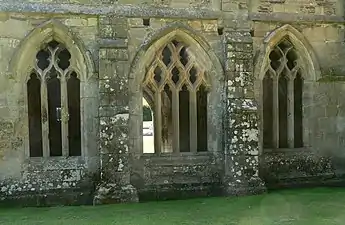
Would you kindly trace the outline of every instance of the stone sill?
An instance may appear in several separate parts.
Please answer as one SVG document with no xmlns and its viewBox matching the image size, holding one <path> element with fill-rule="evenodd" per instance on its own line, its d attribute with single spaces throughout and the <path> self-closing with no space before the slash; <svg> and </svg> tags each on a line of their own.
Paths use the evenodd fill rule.
<svg viewBox="0 0 345 225">
<path fill-rule="evenodd" d="M 322 83 L 338 82 L 345 82 L 345 76 L 339 76 L 328 75 L 324 76 L 318 80 L 316 81 Z"/>
<path fill-rule="evenodd" d="M 38 166 L 47 169 L 53 169 L 51 170 L 58 169 L 81 169 L 85 167 L 85 163 L 86 163 L 85 157 L 81 156 L 72 156 L 66 157 L 61 156 L 57 157 L 50 157 L 46 158 L 40 157 L 35 157 L 27 158 L 23 163 L 32 166 Z"/>
<path fill-rule="evenodd" d="M 204 151 L 206 152 L 195 152 L 197 153 L 189 152 L 171 153 L 143 153 L 142 156 L 144 158 L 160 157 L 164 158 L 179 157 L 196 157 L 200 156 L 201 157 L 205 156 L 209 156 L 213 155 L 213 153 L 209 151 L 208 152 Z"/>
<path fill-rule="evenodd" d="M 268 2 L 274 4 L 281 4 L 285 3 L 286 0 L 264 0 L 261 2 Z"/>
<path fill-rule="evenodd" d="M 142 154 L 141 159 L 145 161 L 145 164 L 150 164 L 158 166 L 169 165 L 181 164 L 181 165 L 185 164 L 186 165 L 193 165 L 209 163 L 211 165 L 214 158 L 212 152 L 205 152 L 193 153 L 187 152 L 189 153 L 174 153 L 152 154 Z"/>
<path fill-rule="evenodd" d="M 100 48 L 117 48 L 117 49 L 121 48 L 126 49 L 128 46 L 128 40 L 126 39 L 115 39 L 117 40 L 109 39 L 99 39 L 98 42 Z"/>
<path fill-rule="evenodd" d="M 326 178 L 334 178 L 334 173 L 332 172 L 326 172 L 324 173 L 318 173 L 314 175 L 307 174 L 305 175 L 294 176 L 293 174 L 283 175 L 278 176 L 278 178 L 280 181 L 289 180 L 303 180 L 309 178 L 321 177 Z"/>
<path fill-rule="evenodd" d="M 312 152 L 312 151 L 311 147 L 303 147 L 301 148 L 287 148 L 269 149 L 263 149 L 262 152 L 263 152 L 262 155 L 266 155 L 281 154 L 294 154 L 298 153 L 302 154 L 304 153 L 308 153 Z"/>
</svg>

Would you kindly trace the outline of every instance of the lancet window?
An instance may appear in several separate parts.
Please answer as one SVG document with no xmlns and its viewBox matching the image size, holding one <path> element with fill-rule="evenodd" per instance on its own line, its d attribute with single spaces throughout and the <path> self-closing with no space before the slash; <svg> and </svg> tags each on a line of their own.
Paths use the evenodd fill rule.
<svg viewBox="0 0 345 225">
<path fill-rule="evenodd" d="M 80 80 L 77 73 L 72 69 L 75 65 L 71 65 L 71 55 L 64 45 L 54 40 L 43 46 L 36 56 L 36 63 L 33 68 L 27 83 L 28 123 L 29 121 L 29 137 L 30 157 L 69 156 L 81 156 L 81 138 L 80 93 Z"/>
<path fill-rule="evenodd" d="M 192 152 L 207 151 L 207 99 L 210 86 L 206 78 L 206 72 L 203 66 L 198 60 L 198 56 L 194 54 L 190 47 L 182 42 L 175 39 L 158 50 L 151 64 L 147 69 L 146 76 L 143 83 L 144 96 L 147 98 L 147 102 L 151 103 L 150 107 L 153 111 L 154 135 L 154 148 L 156 153 L 169 152 Z"/>
</svg>

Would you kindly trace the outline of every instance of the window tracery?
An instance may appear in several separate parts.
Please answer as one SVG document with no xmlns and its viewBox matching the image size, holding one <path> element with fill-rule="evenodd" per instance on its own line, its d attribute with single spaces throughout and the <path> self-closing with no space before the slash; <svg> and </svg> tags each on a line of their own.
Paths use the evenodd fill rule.
<svg viewBox="0 0 345 225">
<path fill-rule="evenodd" d="M 302 102 L 303 80 L 297 53 L 289 40 L 286 38 L 276 45 L 269 55 L 269 62 L 263 82 L 263 148 L 296 148 L 303 147 L 303 123 Z"/>
<path fill-rule="evenodd" d="M 156 153 L 167 152 L 194 152 L 207 150 L 207 94 L 210 87 L 207 81 L 205 71 L 198 61 L 197 56 L 193 55 L 190 48 L 182 42 L 175 39 L 158 50 L 155 58 L 147 69 L 146 76 L 143 83 L 144 96 L 154 101 L 152 106 L 154 117 L 154 145 Z"/>
<path fill-rule="evenodd" d="M 43 47 L 36 55 L 36 61 L 29 79 L 27 83 L 28 111 L 29 123 L 29 133 L 30 157 L 67 156 L 81 156 L 80 106 L 80 81 L 77 74 L 73 69 L 73 65 L 71 65 L 71 55 L 64 45 L 54 40 L 52 40 Z"/>
</svg>

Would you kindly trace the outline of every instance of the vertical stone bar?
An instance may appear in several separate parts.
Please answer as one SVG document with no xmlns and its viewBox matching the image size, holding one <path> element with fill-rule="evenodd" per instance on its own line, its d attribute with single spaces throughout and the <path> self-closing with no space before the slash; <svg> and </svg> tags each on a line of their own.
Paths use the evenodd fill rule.
<svg viewBox="0 0 345 225">
<path fill-rule="evenodd" d="M 42 119 L 42 137 L 43 153 L 43 157 L 46 158 L 50 156 L 49 145 L 49 122 L 48 105 L 48 101 L 47 86 L 46 81 L 43 77 L 41 84 L 41 109 L 42 115 L 41 113 Z"/>
<path fill-rule="evenodd" d="M 288 81 L 288 103 L 287 107 L 288 113 L 287 112 L 288 128 L 288 147 L 290 148 L 294 148 L 294 79 L 292 78 L 291 77 Z"/>
<path fill-rule="evenodd" d="M 69 118 L 68 109 L 67 83 L 65 75 L 62 75 L 60 79 L 61 85 L 61 132 L 62 138 L 62 156 L 67 156 L 69 155 L 69 151 L 68 132 L 68 122 Z"/>
<path fill-rule="evenodd" d="M 180 152 L 179 133 L 179 91 L 174 89 L 172 91 L 172 115 L 173 133 L 173 141 L 172 145 L 173 149 L 173 152 L 177 153 Z"/>
<path fill-rule="evenodd" d="M 162 103 L 161 96 L 161 92 L 158 91 L 158 89 L 155 93 L 155 106 L 154 111 L 155 115 L 154 122 L 154 149 L 155 153 L 161 153 L 162 151 L 162 115 L 161 108 Z"/>
<path fill-rule="evenodd" d="M 190 91 L 189 95 L 190 97 L 190 110 L 189 114 L 190 120 L 189 118 L 190 124 L 190 151 L 193 152 L 197 152 L 197 139 L 198 135 L 197 130 L 198 132 L 197 121 L 197 98 L 196 91 Z"/>
<path fill-rule="evenodd" d="M 275 76 L 277 77 L 273 77 L 273 119 L 273 129 L 272 127 L 273 133 L 273 145 L 275 148 L 279 148 L 279 77 Z"/>
</svg>

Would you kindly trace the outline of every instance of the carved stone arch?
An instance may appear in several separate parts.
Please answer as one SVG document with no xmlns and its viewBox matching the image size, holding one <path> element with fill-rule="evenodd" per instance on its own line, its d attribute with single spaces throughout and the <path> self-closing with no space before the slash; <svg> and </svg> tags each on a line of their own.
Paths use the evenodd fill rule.
<svg viewBox="0 0 345 225">
<path fill-rule="evenodd" d="M 12 69 L 12 73 L 15 80 L 25 82 L 28 78 L 29 74 L 32 70 L 32 66 L 35 65 L 36 55 L 43 45 L 53 40 L 53 39 L 65 45 L 65 46 L 71 54 L 71 61 L 76 60 L 70 64 L 76 65 L 74 69 L 80 77 L 82 81 L 86 81 L 95 73 L 95 66 L 90 54 L 86 49 L 79 38 L 73 34 L 72 30 L 63 24 L 55 20 L 49 20 L 36 28 L 29 33 L 21 43 L 15 52 L 10 62 L 10 68 Z"/>
<path fill-rule="evenodd" d="M 129 77 L 131 79 L 140 80 L 140 83 L 144 78 L 143 73 L 137 71 L 143 71 L 154 55 L 157 49 L 161 47 L 170 41 L 177 37 L 183 42 L 189 45 L 193 51 L 194 55 L 198 55 L 198 60 L 202 62 L 203 65 L 207 71 L 217 71 L 217 74 L 207 74 L 208 81 L 212 84 L 213 80 L 218 78 L 219 81 L 224 79 L 224 73 L 223 68 L 218 58 L 215 54 L 206 40 L 199 34 L 190 27 L 186 25 L 179 22 L 175 22 L 168 25 L 168 26 L 158 30 L 155 32 L 150 34 L 140 46 L 138 51 L 132 61 Z M 140 73 L 143 76 L 135 76 Z"/>
<path fill-rule="evenodd" d="M 129 119 L 130 136 L 135 140 L 141 139 L 141 132 L 139 128 L 142 120 L 141 116 L 143 91 L 142 90 L 142 84 L 146 74 L 146 67 L 151 63 L 156 51 L 175 39 L 177 39 L 190 47 L 192 53 L 196 55 L 199 62 L 207 72 L 207 82 L 209 82 L 211 89 L 209 97 L 210 104 L 208 106 L 208 111 L 215 112 L 218 113 L 210 113 L 210 118 L 208 120 L 213 121 L 211 130 L 221 127 L 221 116 L 224 109 L 221 104 L 224 94 L 224 85 L 221 84 L 224 82 L 224 73 L 222 65 L 213 50 L 205 39 L 190 27 L 181 23 L 177 22 L 169 24 L 169 25 L 150 34 L 140 46 L 138 51 L 132 61 L 129 75 L 130 97 L 130 103 L 129 108 L 130 112 Z M 210 138 L 215 140 L 210 148 L 214 151 L 221 149 L 221 132 L 219 128 L 218 130 L 209 135 Z M 140 142 L 132 142 L 133 146 L 129 146 L 131 152 L 141 154 L 142 147 L 139 146 Z"/>
<path fill-rule="evenodd" d="M 24 147 L 26 157 L 29 157 L 29 124 L 28 115 L 27 82 L 34 69 L 36 62 L 36 56 L 38 52 L 50 42 L 54 40 L 62 44 L 68 51 L 71 55 L 70 69 L 77 74 L 80 81 L 80 101 L 81 113 L 80 117 L 81 121 L 81 130 L 82 156 L 94 156 L 97 154 L 96 137 L 96 133 L 90 128 L 96 126 L 97 121 L 90 122 L 89 118 L 96 117 L 98 110 L 98 100 L 97 92 L 98 84 L 95 76 L 95 65 L 90 54 L 86 49 L 81 40 L 68 27 L 56 20 L 49 20 L 32 30 L 19 45 L 10 62 L 11 73 L 14 81 L 17 85 L 13 86 L 18 89 L 15 93 L 18 93 L 18 101 L 23 102 L 22 108 L 20 112 L 20 117 L 25 119 L 18 121 L 24 128 Z"/>
<path fill-rule="evenodd" d="M 303 63 L 302 67 L 304 79 L 310 81 L 315 81 L 321 78 L 321 72 L 319 64 L 315 53 L 312 47 L 306 38 L 297 29 L 290 25 L 287 24 L 274 30 L 265 37 L 263 43 L 260 48 L 257 55 L 256 59 L 254 63 L 254 71 L 255 77 L 262 80 L 265 74 L 267 66 L 269 62 L 269 55 L 273 48 L 281 41 L 286 37 L 290 39 L 289 40 L 294 47 L 296 52 L 297 52 Z"/>
</svg>

